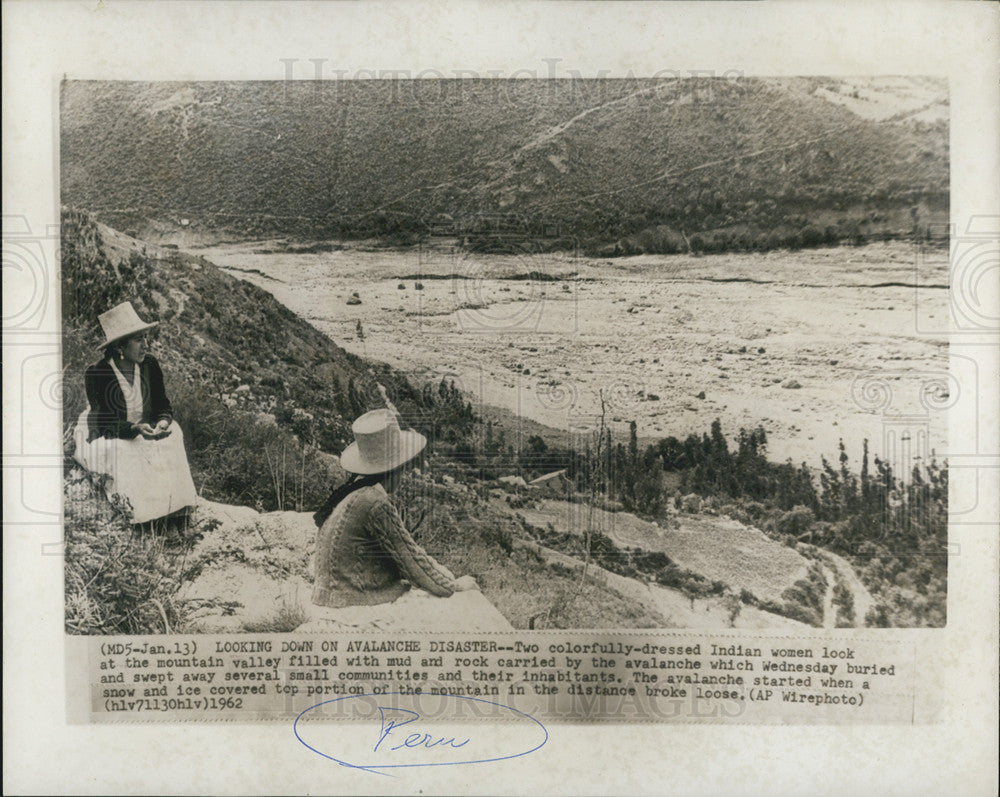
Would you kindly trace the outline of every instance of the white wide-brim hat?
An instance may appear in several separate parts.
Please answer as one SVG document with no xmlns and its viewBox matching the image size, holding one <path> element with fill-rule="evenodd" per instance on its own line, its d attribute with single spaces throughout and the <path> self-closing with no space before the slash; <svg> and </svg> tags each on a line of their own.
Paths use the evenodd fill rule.
<svg viewBox="0 0 1000 797">
<path fill-rule="evenodd" d="M 126 301 L 99 315 L 98 319 L 106 340 L 97 347 L 100 350 L 117 341 L 158 326 L 158 322 L 145 322 L 140 319 L 130 301 Z"/>
<path fill-rule="evenodd" d="M 395 413 L 388 409 L 379 409 L 368 412 L 356 419 L 352 426 L 355 442 L 349 445 L 341 455 L 341 466 L 349 472 L 366 475 L 388 472 L 417 457 L 427 444 L 426 438 L 416 431 L 400 429 Z"/>
</svg>

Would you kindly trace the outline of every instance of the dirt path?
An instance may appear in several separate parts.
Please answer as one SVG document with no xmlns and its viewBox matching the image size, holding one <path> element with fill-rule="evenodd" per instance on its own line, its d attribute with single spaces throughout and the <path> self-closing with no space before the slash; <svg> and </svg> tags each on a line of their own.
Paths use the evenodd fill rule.
<svg viewBox="0 0 1000 797">
<path fill-rule="evenodd" d="M 852 594 L 854 615 L 852 627 L 865 627 L 865 616 L 875 604 L 875 600 L 861 580 L 851 563 L 839 555 L 820 549 L 815 549 L 827 583 L 827 588 L 824 596 L 823 615 L 823 628 L 837 628 L 838 607 L 834 602 L 836 586 L 839 582 Z"/>
<path fill-rule="evenodd" d="M 836 628 L 837 608 L 834 603 L 834 598 L 836 582 L 836 578 L 834 572 L 828 567 L 824 565 L 822 569 L 827 583 L 827 588 L 824 596 L 823 613 L 823 628 Z"/>
<path fill-rule="evenodd" d="M 855 619 L 854 627 L 864 627 L 866 614 L 875 606 L 875 600 L 861 580 L 854 568 L 846 559 L 830 552 L 824 552 L 827 562 L 835 568 L 845 586 L 852 593 Z"/>
</svg>

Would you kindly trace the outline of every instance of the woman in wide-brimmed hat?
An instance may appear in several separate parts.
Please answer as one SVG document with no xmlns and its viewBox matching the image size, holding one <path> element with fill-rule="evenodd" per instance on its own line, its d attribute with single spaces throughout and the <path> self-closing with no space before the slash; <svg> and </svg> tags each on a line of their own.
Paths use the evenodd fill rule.
<svg viewBox="0 0 1000 797">
<path fill-rule="evenodd" d="M 312 600 L 319 606 L 337 607 L 389 603 L 403 595 L 411 585 L 437 596 L 446 597 L 457 591 L 476 589 L 476 582 L 469 576 L 458 578 L 424 551 L 414 540 L 389 496 L 426 445 L 426 438 L 418 432 L 400 429 L 396 415 L 391 409 L 380 409 L 361 415 L 352 426 L 355 440 L 341 455 L 341 466 L 353 475 L 348 482 L 335 490 L 314 518 L 319 528 L 315 558 L 315 583 Z"/>
<path fill-rule="evenodd" d="M 130 302 L 126 301 L 98 316 L 105 340 L 99 345 L 104 357 L 86 370 L 85 381 L 89 407 L 79 418 L 74 436 L 76 460 L 87 469 L 110 477 L 105 486 L 109 495 L 117 494 L 128 500 L 134 523 L 143 523 L 175 513 L 196 505 L 197 497 L 187 460 L 180 428 L 173 420 L 172 408 L 165 391 L 163 375 L 157 360 L 147 353 L 147 333 L 159 323 L 142 321 Z"/>
</svg>

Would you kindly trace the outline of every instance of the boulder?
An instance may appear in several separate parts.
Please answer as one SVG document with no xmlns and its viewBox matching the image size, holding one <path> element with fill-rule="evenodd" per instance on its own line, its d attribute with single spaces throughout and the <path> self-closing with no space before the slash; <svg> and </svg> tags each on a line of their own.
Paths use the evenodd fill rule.
<svg viewBox="0 0 1000 797">
<path fill-rule="evenodd" d="M 507 476 L 501 477 L 497 480 L 505 484 L 516 487 L 526 487 L 527 483 L 523 477 L 516 475 L 509 475 Z"/>
</svg>

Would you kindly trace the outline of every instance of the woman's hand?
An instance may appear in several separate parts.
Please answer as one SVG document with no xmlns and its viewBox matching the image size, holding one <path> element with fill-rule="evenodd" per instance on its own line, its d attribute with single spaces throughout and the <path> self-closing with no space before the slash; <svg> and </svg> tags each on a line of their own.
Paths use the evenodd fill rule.
<svg viewBox="0 0 1000 797">
<path fill-rule="evenodd" d="M 479 587 L 475 579 L 471 575 L 466 575 L 456 579 L 455 592 L 478 590 Z"/>
<path fill-rule="evenodd" d="M 147 423 L 143 422 L 135 425 L 134 428 L 138 431 L 140 435 L 146 439 L 155 439 L 163 435 L 154 428 L 154 427 Z"/>
<path fill-rule="evenodd" d="M 168 433 L 168 429 L 170 425 L 171 421 L 165 418 L 159 420 L 154 428 L 157 434 L 164 436 Z"/>
</svg>

